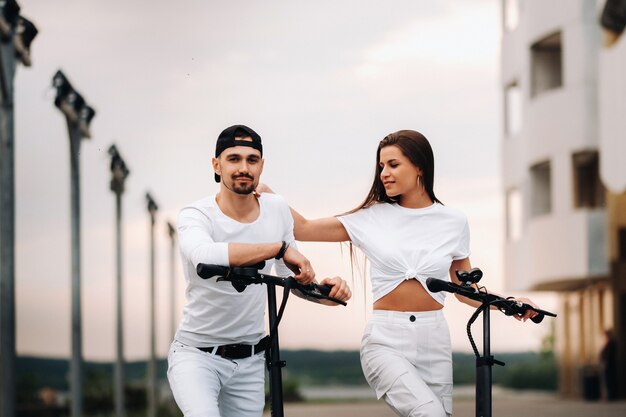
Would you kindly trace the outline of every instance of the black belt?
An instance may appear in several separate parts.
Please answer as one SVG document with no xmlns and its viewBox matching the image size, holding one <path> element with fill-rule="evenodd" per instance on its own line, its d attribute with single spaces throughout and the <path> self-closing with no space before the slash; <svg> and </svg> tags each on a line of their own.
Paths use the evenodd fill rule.
<svg viewBox="0 0 626 417">
<path fill-rule="evenodd" d="M 240 344 L 232 344 L 213 347 L 199 347 L 198 349 L 204 352 L 211 353 L 215 352 L 215 354 L 228 359 L 241 359 L 249 357 L 266 350 L 269 345 L 269 336 L 266 336 L 259 341 L 256 345 Z"/>
</svg>

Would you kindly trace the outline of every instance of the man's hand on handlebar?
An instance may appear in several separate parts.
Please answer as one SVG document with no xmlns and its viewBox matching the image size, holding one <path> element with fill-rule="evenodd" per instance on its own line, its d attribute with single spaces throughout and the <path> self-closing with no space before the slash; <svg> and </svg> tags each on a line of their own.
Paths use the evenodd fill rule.
<svg viewBox="0 0 626 417">
<path fill-rule="evenodd" d="M 295 249 L 291 247 L 288 247 L 283 258 L 286 265 L 295 273 L 294 278 L 300 283 L 305 285 L 314 282 L 315 277 L 315 273 L 308 259 Z"/>
<path fill-rule="evenodd" d="M 330 297 L 346 302 L 350 299 L 352 294 L 350 289 L 346 281 L 341 278 L 337 276 L 332 278 L 325 278 L 321 281 L 320 285 L 326 285 L 332 288 L 329 294 Z M 332 301 L 323 299 L 319 303 L 330 306 L 337 306 L 338 304 Z"/>
</svg>

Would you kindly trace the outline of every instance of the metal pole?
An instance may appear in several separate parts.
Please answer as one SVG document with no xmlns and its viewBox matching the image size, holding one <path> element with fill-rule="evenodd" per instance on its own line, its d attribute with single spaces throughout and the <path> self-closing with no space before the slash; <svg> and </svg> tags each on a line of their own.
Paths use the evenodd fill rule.
<svg viewBox="0 0 626 417">
<path fill-rule="evenodd" d="M 71 410 L 72 417 L 81 417 L 83 408 L 83 389 L 82 336 L 81 307 L 80 242 L 80 176 L 79 157 L 81 134 L 77 123 L 73 123 L 68 118 L 68 127 L 70 139 L 70 160 L 71 170 L 70 175 L 71 185 L 70 189 L 71 209 L 71 268 L 72 272 L 71 307 L 71 320 L 72 334 L 71 338 L 72 354 L 70 366 Z"/>
<path fill-rule="evenodd" d="M 156 404 L 157 400 L 156 385 L 156 360 L 155 337 L 155 247 L 154 234 L 155 218 L 156 210 L 149 209 L 151 222 L 150 229 L 150 356 L 148 366 L 148 391 L 147 395 L 148 399 L 148 417 L 156 417 Z"/>
<path fill-rule="evenodd" d="M 492 417 L 492 363 L 493 365 L 490 349 L 490 310 L 489 305 L 483 304 L 483 357 L 476 360 L 481 362 L 477 363 L 476 386 L 476 417 Z"/>
<path fill-rule="evenodd" d="M 115 145 L 111 145 L 108 152 L 111 156 L 111 163 L 110 167 L 112 176 L 110 183 L 110 190 L 114 192 L 116 204 L 116 311 L 116 360 L 114 372 L 115 382 L 115 409 L 116 417 L 123 417 L 125 414 L 125 376 L 123 350 L 123 324 L 122 269 L 122 197 L 124 190 L 124 182 L 130 171 L 128 170 Z"/>
<path fill-rule="evenodd" d="M 271 339 L 270 356 L 268 360 L 268 367 L 270 383 L 269 386 L 270 391 L 271 417 L 284 417 L 282 384 L 282 368 L 284 365 L 280 358 L 278 330 L 277 327 L 274 334 L 270 335 Z M 267 283 L 268 303 L 268 312 L 270 329 L 274 328 L 277 318 L 277 312 L 275 284 Z"/>
<path fill-rule="evenodd" d="M 15 363 L 16 359 L 15 344 L 15 190 L 14 167 L 14 130 L 13 83 L 15 71 L 15 51 L 12 42 L 1 42 L 0 47 L 2 90 L 0 100 L 0 227 L 0 415 L 10 417 L 15 416 Z"/>
<path fill-rule="evenodd" d="M 122 231 L 121 226 L 121 190 L 115 192 L 116 198 L 116 298 L 117 304 L 116 337 L 116 351 L 115 382 L 115 409 L 117 417 L 123 417 L 125 413 L 125 402 L 124 383 L 125 379 L 123 349 L 123 330 L 122 321 L 123 317 L 122 300 L 122 264 L 121 235 Z"/>
<path fill-rule="evenodd" d="M 176 299 L 175 293 L 176 286 L 175 261 L 176 239 L 176 230 L 172 224 L 168 222 L 168 231 L 170 238 L 171 243 L 170 252 L 170 328 L 171 340 L 173 341 L 175 337 L 176 327 L 176 307 L 175 309 Z"/>
</svg>

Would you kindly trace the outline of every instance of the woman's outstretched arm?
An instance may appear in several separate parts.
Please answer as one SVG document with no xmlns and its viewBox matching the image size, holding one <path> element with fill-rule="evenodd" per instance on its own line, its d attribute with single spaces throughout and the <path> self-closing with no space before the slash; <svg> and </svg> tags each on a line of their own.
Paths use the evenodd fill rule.
<svg viewBox="0 0 626 417">
<path fill-rule="evenodd" d="M 310 220 L 305 218 L 290 206 L 292 216 L 294 220 L 294 233 L 296 240 L 303 241 L 336 242 L 349 241 L 350 239 L 348 234 L 342 223 L 335 217 L 330 217 Z"/>
<path fill-rule="evenodd" d="M 291 213 L 294 221 L 294 231 L 295 239 L 301 241 L 336 242 L 349 241 L 350 238 L 342 223 L 334 217 L 330 217 L 310 220 L 305 218 L 290 206 Z M 267 184 L 259 183 L 255 191 L 256 196 L 262 193 L 275 193 Z"/>
</svg>

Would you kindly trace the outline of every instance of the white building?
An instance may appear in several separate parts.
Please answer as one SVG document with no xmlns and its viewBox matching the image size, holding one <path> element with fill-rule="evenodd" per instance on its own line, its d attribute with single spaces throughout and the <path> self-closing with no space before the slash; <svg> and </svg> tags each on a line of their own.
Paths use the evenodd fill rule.
<svg viewBox="0 0 626 417">
<path fill-rule="evenodd" d="M 599 355 L 604 343 L 604 329 L 615 328 L 621 352 L 625 352 L 626 326 L 620 318 L 626 314 L 626 293 L 619 289 L 619 282 L 626 282 L 626 198 L 625 189 L 607 190 L 604 184 L 610 185 L 600 173 L 609 172 L 618 182 L 622 174 L 626 185 L 626 150 L 618 157 L 615 153 L 626 140 L 626 66 L 619 70 L 603 63 L 608 59 L 626 64 L 626 34 L 609 50 L 604 51 L 600 16 L 605 0 L 503 0 L 503 32 L 501 50 L 501 78 L 504 101 L 504 130 L 502 144 L 502 171 L 506 203 L 505 273 L 507 290 L 542 290 L 559 292 L 562 306 L 557 321 L 557 353 L 560 366 L 559 385 L 562 395 L 577 396 L 583 394 L 583 372 L 598 369 Z M 616 93 L 616 82 L 622 86 L 622 95 Z M 611 112 L 601 107 L 611 103 Z M 614 165 L 621 159 L 620 168 Z"/>
</svg>

